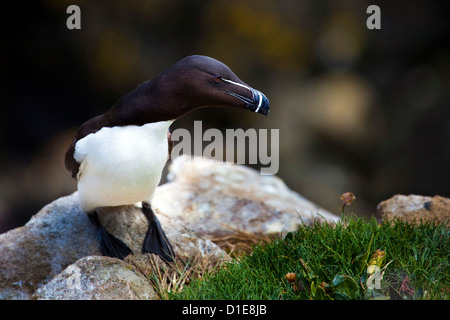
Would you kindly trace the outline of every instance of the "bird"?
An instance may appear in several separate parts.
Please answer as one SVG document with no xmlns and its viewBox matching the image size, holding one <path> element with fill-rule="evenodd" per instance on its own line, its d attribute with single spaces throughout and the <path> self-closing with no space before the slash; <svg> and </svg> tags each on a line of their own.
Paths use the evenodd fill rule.
<svg viewBox="0 0 450 320">
<path fill-rule="evenodd" d="M 151 206 L 151 202 L 154 192 L 160 181 L 163 170 L 170 156 L 171 141 L 170 136 L 170 125 L 183 115 L 198 108 L 210 106 L 223 106 L 244 109 L 267 116 L 270 110 L 269 100 L 262 92 L 251 87 L 238 78 L 227 65 L 213 58 L 202 55 L 192 55 L 183 58 L 152 79 L 144 82 L 122 97 L 105 112 L 86 121 L 78 129 L 65 155 L 65 166 L 77 183 L 78 195 L 81 207 L 96 228 L 102 254 L 106 256 L 124 259 L 133 252 L 125 243 L 108 232 L 100 223 L 97 213 L 98 208 L 128 205 L 138 205 L 147 219 L 148 226 L 141 252 L 156 254 L 169 263 L 176 259 L 174 250 Z"/>
</svg>

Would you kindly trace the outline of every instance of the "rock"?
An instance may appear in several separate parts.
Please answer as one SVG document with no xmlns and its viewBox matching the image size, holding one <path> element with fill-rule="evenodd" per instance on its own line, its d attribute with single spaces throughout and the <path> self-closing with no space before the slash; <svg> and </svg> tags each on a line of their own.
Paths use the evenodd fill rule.
<svg viewBox="0 0 450 320">
<path fill-rule="evenodd" d="M 209 239 L 228 235 L 238 231 L 257 234 L 270 234 L 296 230 L 301 223 L 310 223 L 315 219 L 324 219 L 332 223 L 340 219 L 336 216 L 314 204 L 288 188 L 281 179 L 275 176 L 261 176 L 258 171 L 242 165 L 228 164 L 202 158 L 191 158 L 187 156 L 180 156 L 173 160 L 168 177 L 169 182 L 157 188 L 152 203 L 153 207 L 157 208 L 176 221 L 181 221 L 187 226 L 202 237 Z"/>
<path fill-rule="evenodd" d="M 101 255 L 95 229 L 80 207 L 77 192 L 69 196 L 61 198 L 46 206 L 38 213 L 24 226 L 0 235 L 0 299 L 29 299 L 38 288 L 48 283 L 66 268 L 84 257 L 94 255 Z M 140 209 L 133 206 L 124 206 L 99 210 L 99 217 L 107 230 L 128 244 L 135 254 L 126 257 L 126 262 L 133 265 L 145 276 L 149 274 L 151 268 L 147 255 L 141 254 L 141 247 L 147 227 L 147 222 Z M 173 246 L 178 260 L 186 261 L 195 256 L 201 255 L 207 259 L 217 260 L 226 257 L 225 253 L 210 241 L 201 239 L 182 224 L 156 212 L 159 218 L 160 222 Z M 38 296 L 45 298 L 58 297 L 57 293 L 45 293 L 41 291 Z M 91 294 L 97 298 L 102 298 L 97 291 Z M 117 264 L 122 265 L 121 260 L 113 259 Z M 105 299 L 112 297 L 105 292 Z M 159 263 L 164 264 L 159 258 Z"/>
<path fill-rule="evenodd" d="M 107 257 L 93 256 L 89 256 L 81 259 L 69 266 L 62 272 L 56 276 L 49 282 L 38 289 L 33 297 L 35 299 L 80 300 L 96 300 L 100 299 L 117 300 L 153 300 L 158 298 L 152 286 L 148 281 L 141 273 L 137 272 L 133 266 L 117 259 Z"/>
<path fill-rule="evenodd" d="M 414 222 L 412 221 L 420 222 L 421 220 L 434 221 L 437 223 L 448 224 L 450 220 L 450 199 L 445 197 L 437 196 L 432 197 L 417 195 L 395 195 L 395 196 L 380 203 L 377 207 L 376 217 L 384 221 L 388 221 L 397 218 L 407 222 Z"/>
</svg>

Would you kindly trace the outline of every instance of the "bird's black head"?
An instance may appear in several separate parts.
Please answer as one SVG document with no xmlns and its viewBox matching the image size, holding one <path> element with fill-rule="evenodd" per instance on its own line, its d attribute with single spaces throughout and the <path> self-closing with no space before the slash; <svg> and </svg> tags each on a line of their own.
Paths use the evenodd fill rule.
<svg viewBox="0 0 450 320">
<path fill-rule="evenodd" d="M 262 114 L 267 116 L 270 110 L 269 101 L 263 93 L 249 86 L 237 77 L 230 68 L 218 60 L 206 56 L 194 55 L 182 59 L 173 65 L 160 75 L 160 85 L 166 93 L 176 96 L 183 100 L 185 103 L 186 112 L 199 107 L 208 106 L 227 106 L 247 109 L 253 112 Z"/>
</svg>

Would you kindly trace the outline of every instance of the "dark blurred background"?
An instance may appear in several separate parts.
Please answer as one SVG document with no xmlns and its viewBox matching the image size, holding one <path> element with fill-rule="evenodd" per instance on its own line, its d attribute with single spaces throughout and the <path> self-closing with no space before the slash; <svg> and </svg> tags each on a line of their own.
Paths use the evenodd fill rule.
<svg viewBox="0 0 450 320">
<path fill-rule="evenodd" d="M 271 101 L 271 113 L 267 118 L 240 110 L 208 108 L 195 111 L 176 122 L 171 128 L 193 128 L 193 120 L 203 120 L 203 128 L 280 128 L 280 169 L 278 174 L 290 188 L 329 210 L 339 214 L 341 192 L 353 191 L 358 199 L 348 210 L 362 216 L 369 216 L 375 212 L 377 203 L 398 193 L 450 196 L 450 89 L 449 11 L 438 1 L 288 0 L 218 0 L 76 1 L 46 0 L 2 5 L 3 39 L 1 53 L 0 89 L 2 100 L 0 117 L 0 232 L 22 225 L 45 204 L 76 189 L 76 184 L 64 167 L 64 154 L 78 126 L 87 119 L 104 112 L 123 95 L 142 82 L 155 76 L 180 58 L 192 54 L 209 55 L 227 64 L 242 80 L 264 92 Z M 81 7 L 81 30 L 68 30 L 66 9 L 71 3 Z M 368 30 L 366 9 L 372 3 L 381 7 L 381 30 Z"/>
</svg>

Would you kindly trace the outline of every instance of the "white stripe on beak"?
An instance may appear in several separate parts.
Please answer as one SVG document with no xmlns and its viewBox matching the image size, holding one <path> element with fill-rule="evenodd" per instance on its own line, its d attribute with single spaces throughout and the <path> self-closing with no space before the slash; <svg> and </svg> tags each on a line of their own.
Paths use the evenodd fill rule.
<svg viewBox="0 0 450 320">
<path fill-rule="evenodd" d="M 262 104 L 262 99 L 263 101 L 261 93 L 258 91 L 257 92 L 259 97 L 259 101 L 257 109 L 256 108 L 255 113 L 259 113 L 258 112 Z"/>
<path fill-rule="evenodd" d="M 249 87 L 243 84 L 235 82 L 234 81 L 223 78 L 221 78 L 222 80 L 233 84 L 236 85 L 243 87 L 251 91 L 252 92 L 254 91 Z"/>
<path fill-rule="evenodd" d="M 257 109 L 253 112 L 258 112 L 262 104 L 263 99 L 261 94 L 260 92 L 249 87 L 243 84 L 235 82 L 231 80 L 223 78 L 221 78 L 222 80 L 245 88 L 252 92 L 253 95 L 256 91 L 259 97 L 259 100 Z"/>
</svg>

